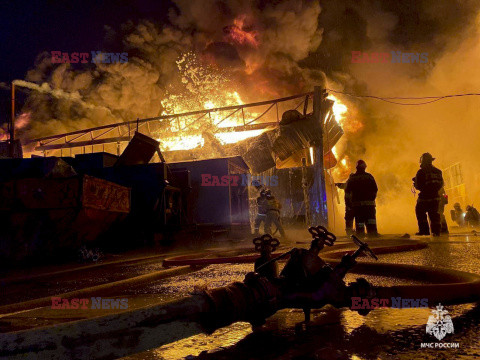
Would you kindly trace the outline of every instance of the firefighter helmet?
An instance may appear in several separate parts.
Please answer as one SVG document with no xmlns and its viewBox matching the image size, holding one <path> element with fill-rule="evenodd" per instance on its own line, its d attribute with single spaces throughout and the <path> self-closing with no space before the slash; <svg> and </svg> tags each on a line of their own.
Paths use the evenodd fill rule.
<svg viewBox="0 0 480 360">
<path fill-rule="evenodd" d="M 420 158 L 420 163 L 430 163 L 434 160 L 435 160 L 431 154 L 427 152 L 427 153 L 422 154 L 422 156 Z"/>
<path fill-rule="evenodd" d="M 252 182 L 252 186 L 256 187 L 257 189 L 262 187 L 262 185 L 260 181 L 256 179 L 257 180 L 253 180 Z"/>
<path fill-rule="evenodd" d="M 356 166 L 357 169 L 362 168 L 362 169 L 366 169 L 367 165 L 365 161 L 363 160 L 358 160 Z"/>
</svg>

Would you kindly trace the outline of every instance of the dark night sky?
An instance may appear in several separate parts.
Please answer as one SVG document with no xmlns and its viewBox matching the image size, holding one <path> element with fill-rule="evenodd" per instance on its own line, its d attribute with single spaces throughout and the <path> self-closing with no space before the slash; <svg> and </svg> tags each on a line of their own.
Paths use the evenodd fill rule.
<svg viewBox="0 0 480 360">
<path fill-rule="evenodd" d="M 34 67 L 36 57 L 44 51 L 87 52 L 100 50 L 109 51 L 114 45 L 105 42 L 105 24 L 118 31 L 121 24 L 131 20 L 135 22 L 139 19 L 152 19 L 159 23 L 166 20 L 168 8 L 172 6 L 168 0 L 134 0 L 130 1 L 118 0 L 81 0 L 20 0 L 16 1 L 0 0 L 0 82 L 9 85 L 13 79 L 24 79 L 27 71 Z M 0 86 L 0 123 L 10 116 L 10 91 Z M 18 94 L 20 102 L 22 96 Z"/>
</svg>

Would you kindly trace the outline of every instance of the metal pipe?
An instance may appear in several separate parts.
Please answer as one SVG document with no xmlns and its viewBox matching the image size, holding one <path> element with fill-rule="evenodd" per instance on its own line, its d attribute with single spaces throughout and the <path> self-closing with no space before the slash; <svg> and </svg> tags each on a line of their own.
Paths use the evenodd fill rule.
<svg viewBox="0 0 480 360">
<path fill-rule="evenodd" d="M 205 114 L 209 112 L 216 112 L 221 111 L 234 110 L 238 108 L 245 108 L 261 106 L 279 102 L 283 102 L 306 96 L 312 93 L 303 93 L 297 95 L 271 100 L 253 103 L 238 105 L 234 105 L 225 107 L 209 109 L 198 110 L 184 113 L 167 115 L 163 115 L 155 117 L 142 119 L 138 120 L 140 124 L 147 122 L 158 120 L 166 120 L 173 119 L 179 117 L 189 116 L 199 114 Z M 66 135 L 73 135 L 82 133 L 92 131 L 110 128 L 114 128 L 128 124 L 134 124 L 138 121 L 131 121 L 106 125 L 101 126 L 87 129 L 70 132 L 65 134 L 53 135 L 45 137 L 34 139 L 29 140 L 25 143 L 39 142 L 50 139 L 57 139 Z"/>
<path fill-rule="evenodd" d="M 313 166 L 314 174 L 314 181 L 310 190 L 312 195 L 310 199 L 312 202 L 311 207 L 313 208 L 311 222 L 312 226 L 320 225 L 324 226 L 328 226 L 328 212 L 327 214 L 326 195 L 325 181 L 324 166 L 323 137 L 324 129 L 323 123 L 324 113 L 322 106 L 324 99 L 324 90 L 320 87 L 316 86 L 314 89 L 313 108 L 313 114 L 316 121 L 318 121 L 322 133 L 319 135 L 318 140 L 311 144 L 314 148 L 314 162 Z"/>
</svg>

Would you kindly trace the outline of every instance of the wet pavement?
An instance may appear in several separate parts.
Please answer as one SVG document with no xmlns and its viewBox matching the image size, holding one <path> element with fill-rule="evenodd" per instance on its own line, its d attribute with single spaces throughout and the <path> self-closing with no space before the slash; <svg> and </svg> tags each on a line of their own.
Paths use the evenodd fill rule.
<svg viewBox="0 0 480 360">
<path fill-rule="evenodd" d="M 437 342 L 435 338 L 425 332 L 426 323 L 431 313 L 431 309 L 379 309 L 362 316 L 353 311 L 328 306 L 312 312 L 312 322 L 308 328 L 297 326 L 303 319 L 303 311 L 295 309 L 284 309 L 268 319 L 265 325 L 253 331 L 249 323 L 236 323 L 216 331 L 211 335 L 200 334 L 145 352 L 123 358 L 130 360 L 147 359 L 261 359 L 420 359 L 480 359 L 480 305 L 467 304 L 446 307 L 453 320 L 455 332 L 446 336 L 442 343 L 458 343 L 458 349 L 423 349 L 420 344 Z M 130 309 L 176 299 L 186 296 L 195 291 L 227 285 L 233 281 L 242 281 L 246 273 L 252 270 L 253 264 L 224 264 L 209 266 L 187 274 L 111 290 L 111 298 L 128 298 Z M 88 268 L 70 273 L 60 273 L 54 276 L 9 285 L 8 299 L 3 296 L 2 304 L 57 294 L 67 291 L 116 281 L 161 270 L 161 257 L 128 263 L 119 263 L 97 268 Z M 379 262 L 411 264 L 455 269 L 480 274 L 480 237 L 469 234 L 437 238 L 422 237 L 421 240 L 429 242 L 429 247 L 421 250 L 379 255 Z M 8 329 L 10 318 L 20 327 L 50 326 L 56 323 L 106 315 L 106 312 L 87 310 L 56 310 L 41 308 L 0 318 L 0 329 Z M 421 284 L 420 282 L 394 278 L 385 273 L 385 276 L 363 276 L 375 285 Z M 354 248 L 348 239 L 340 238 L 334 248 L 345 250 L 349 247 Z M 281 251 L 291 246 L 308 247 L 309 240 L 305 239 L 302 244 L 288 243 Z M 231 248 L 224 253 L 229 256 L 246 251 Z M 347 274 L 346 281 L 353 281 L 362 275 Z M 385 238 L 382 244 L 389 245 L 393 242 Z M 367 257 L 359 261 L 370 261 Z M 239 244 L 239 249 L 247 244 Z M 436 304 L 428 304 L 432 309 Z"/>
<path fill-rule="evenodd" d="M 198 335 L 149 351 L 123 358 L 128 360 L 144 359 L 242 359 L 390 359 L 480 359 L 480 305 L 466 304 L 446 307 L 453 322 L 455 332 L 446 336 L 441 343 L 458 343 L 458 349 L 421 348 L 421 344 L 438 342 L 433 336 L 426 334 L 425 328 L 431 309 L 377 309 L 364 316 L 350 310 L 327 307 L 313 312 L 313 323 L 307 329 L 296 326 L 303 320 L 303 311 L 286 309 L 269 318 L 264 326 L 253 331 L 249 323 L 237 323 L 218 330 L 211 335 Z M 471 235 L 435 238 L 421 237 L 430 243 L 428 248 L 416 251 L 379 255 L 380 262 L 422 265 L 455 269 L 480 274 L 480 237 Z M 246 272 L 250 271 L 252 266 L 248 264 L 233 265 L 212 265 L 198 272 L 151 284 L 141 289 L 129 288 L 130 293 L 156 293 L 168 299 L 186 295 L 195 288 L 223 286 L 232 281 L 241 281 Z M 375 284 L 389 285 L 410 284 L 415 282 L 380 276 L 364 276 Z M 355 279 L 357 275 L 347 275 L 347 282 Z M 428 304 L 432 309 L 436 304 Z"/>
</svg>

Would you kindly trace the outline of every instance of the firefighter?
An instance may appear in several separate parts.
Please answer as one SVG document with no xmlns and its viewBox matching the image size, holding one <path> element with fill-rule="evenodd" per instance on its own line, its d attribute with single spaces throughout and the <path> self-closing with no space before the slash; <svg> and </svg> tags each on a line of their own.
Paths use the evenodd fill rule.
<svg viewBox="0 0 480 360">
<path fill-rule="evenodd" d="M 353 234 L 354 232 L 353 227 L 354 219 L 355 221 L 354 213 L 352 205 L 351 197 L 351 193 L 347 193 L 345 190 L 346 186 L 346 183 L 335 183 L 336 186 L 341 189 L 345 191 L 344 193 L 345 211 L 345 227 L 346 235 L 349 236 Z"/>
<path fill-rule="evenodd" d="M 256 200 L 257 208 L 257 214 L 254 223 L 254 235 L 259 235 L 259 230 L 262 222 L 266 223 L 267 213 L 268 202 L 266 196 L 266 190 L 261 190 L 260 195 Z"/>
<path fill-rule="evenodd" d="M 457 223 L 459 227 L 463 227 L 465 226 L 465 222 L 464 218 L 465 214 L 464 214 L 460 204 L 458 202 L 454 204 L 454 209 L 450 210 L 451 216 L 452 221 L 453 221 Z"/>
<path fill-rule="evenodd" d="M 446 220 L 444 212 L 446 207 L 444 206 L 448 204 L 448 196 L 446 193 L 444 188 L 442 186 L 442 188 L 439 193 L 440 195 L 440 199 L 439 212 L 441 220 L 441 234 L 449 234 L 448 226 Z"/>
<path fill-rule="evenodd" d="M 268 234 L 273 235 L 271 229 L 272 223 L 274 223 L 283 239 L 287 237 L 280 221 L 280 212 L 281 206 L 279 202 L 275 198 L 272 194 L 270 190 L 266 190 L 265 195 L 267 202 L 267 208 L 265 224 L 265 233 Z"/>
<path fill-rule="evenodd" d="M 360 237 L 365 237 L 365 225 L 366 225 L 368 237 L 378 237 L 379 235 L 377 231 L 375 201 L 378 189 L 374 177 L 365 171 L 367 166 L 364 160 L 359 160 L 356 165 L 356 172 L 350 175 L 349 179 L 347 180 L 345 193 L 351 195 L 351 203 L 356 223 L 356 234 Z"/>
<path fill-rule="evenodd" d="M 415 188 L 420 191 L 415 209 L 419 230 L 418 235 L 430 235 L 430 230 L 433 236 L 440 236 L 441 228 L 441 217 L 439 211 L 441 198 L 440 195 L 440 191 L 444 185 L 442 174 L 442 171 L 433 166 L 432 162 L 435 160 L 430 153 L 424 153 L 420 158 L 420 169 L 413 179 Z M 430 229 L 427 218 L 427 214 L 430 221 Z"/>
<path fill-rule="evenodd" d="M 468 205 L 466 208 L 466 212 L 464 220 L 470 227 L 476 227 L 480 225 L 480 215 L 476 208 L 472 206 Z"/>
</svg>

